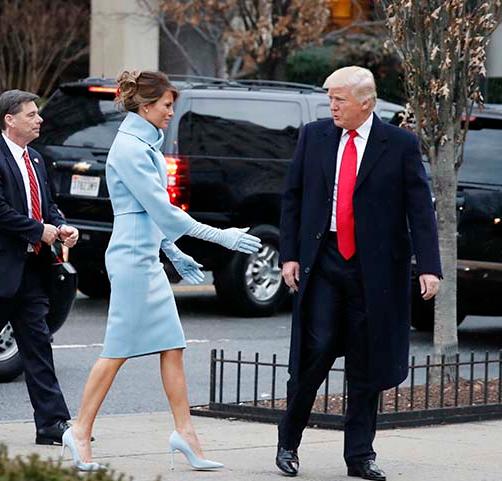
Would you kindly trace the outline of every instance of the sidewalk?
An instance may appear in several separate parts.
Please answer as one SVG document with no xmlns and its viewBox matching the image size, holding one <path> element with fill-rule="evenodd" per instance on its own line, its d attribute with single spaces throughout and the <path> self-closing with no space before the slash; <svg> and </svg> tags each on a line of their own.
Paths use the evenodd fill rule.
<svg viewBox="0 0 502 481">
<path fill-rule="evenodd" d="M 163 481 L 175 480 L 214 481 L 276 481 L 284 479 L 275 468 L 276 430 L 274 425 L 198 417 L 194 419 L 208 458 L 223 462 L 227 467 L 217 473 L 192 471 L 180 453 L 175 454 L 175 471 L 170 471 L 170 457 L 167 453 L 167 441 L 172 425 L 170 414 L 165 413 L 107 416 L 98 418 L 95 431 L 94 453 L 96 461 L 109 464 L 117 471 L 132 476 L 135 481 L 154 481 L 159 474 Z M 379 431 L 375 443 L 379 464 L 386 472 L 388 481 L 496 481 L 502 479 L 502 420 L 433 427 Z M 301 470 L 298 480 L 313 481 L 334 481 L 356 479 L 347 477 L 342 455 L 343 447 L 343 433 L 338 431 L 307 429 L 300 451 Z M 60 447 L 35 446 L 34 441 L 34 428 L 32 422 L 0 422 L 0 441 L 8 445 L 10 456 L 37 452 L 43 457 L 58 457 Z M 68 451 L 64 463 L 70 463 Z"/>
</svg>

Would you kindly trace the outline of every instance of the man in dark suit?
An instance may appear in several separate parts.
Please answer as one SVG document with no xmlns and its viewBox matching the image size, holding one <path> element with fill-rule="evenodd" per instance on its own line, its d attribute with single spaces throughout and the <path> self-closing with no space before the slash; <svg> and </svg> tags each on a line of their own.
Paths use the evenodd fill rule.
<svg viewBox="0 0 502 481">
<path fill-rule="evenodd" d="M 68 247 L 73 247 L 78 239 L 78 230 L 66 224 L 51 197 L 44 162 L 39 153 L 26 145 L 38 137 L 42 121 L 35 103 L 36 95 L 18 90 L 9 90 L 0 95 L 0 222 L 0 310 L 3 319 L 10 321 L 20 354 L 23 361 L 27 388 L 34 411 L 37 444 L 59 444 L 63 433 L 68 427 L 67 421 L 70 416 L 55 374 L 49 331 L 45 319 L 50 305 L 46 289 L 50 263 L 50 247 L 58 238 Z"/>
<path fill-rule="evenodd" d="M 354 66 L 336 70 L 325 82 L 333 118 L 309 123 L 302 129 L 288 177 L 282 205 L 280 250 L 283 276 L 287 285 L 295 291 L 290 355 L 287 410 L 279 425 L 279 437 L 276 466 L 287 475 L 294 476 L 299 470 L 298 448 L 318 389 L 338 356 L 344 356 L 348 387 L 348 396 L 345 426 L 344 456 L 350 476 L 383 481 L 386 475 L 375 463 L 376 454 L 372 445 L 375 435 L 378 398 L 381 391 L 397 385 L 407 377 L 409 347 L 411 254 L 415 253 L 423 299 L 430 299 L 437 293 L 441 272 L 436 224 L 431 195 L 422 162 L 418 140 L 414 134 L 382 122 L 373 112 L 376 100 L 376 90 L 373 76 L 369 70 Z"/>
</svg>

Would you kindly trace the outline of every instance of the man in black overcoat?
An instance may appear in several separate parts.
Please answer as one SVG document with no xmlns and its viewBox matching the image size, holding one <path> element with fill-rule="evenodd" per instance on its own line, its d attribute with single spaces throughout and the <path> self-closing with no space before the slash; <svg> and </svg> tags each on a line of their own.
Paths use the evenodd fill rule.
<svg viewBox="0 0 502 481">
<path fill-rule="evenodd" d="M 332 118 L 309 123 L 302 129 L 287 180 L 282 206 L 280 251 L 283 276 L 287 285 L 295 291 L 290 355 L 287 411 L 279 425 L 279 438 L 276 464 L 283 473 L 292 476 L 298 474 L 299 462 L 297 450 L 318 390 L 337 357 L 344 356 L 348 387 L 348 396 L 345 422 L 344 455 L 349 475 L 381 481 L 386 479 L 385 474 L 375 463 L 376 454 L 372 445 L 375 435 L 378 398 L 381 391 L 400 384 L 407 376 L 408 368 L 410 313 L 411 257 L 414 253 L 423 299 L 431 299 L 438 291 L 441 274 L 437 230 L 431 194 L 422 162 L 418 139 L 413 133 L 382 122 L 373 112 L 376 101 L 376 90 L 373 76 L 369 70 L 353 66 L 336 70 L 326 81 Z"/>
</svg>

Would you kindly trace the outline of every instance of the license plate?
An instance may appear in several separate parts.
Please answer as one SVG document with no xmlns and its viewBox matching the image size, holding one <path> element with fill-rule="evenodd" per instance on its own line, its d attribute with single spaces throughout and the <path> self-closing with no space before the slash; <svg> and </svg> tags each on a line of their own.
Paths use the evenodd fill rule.
<svg viewBox="0 0 502 481">
<path fill-rule="evenodd" d="M 98 196 L 100 181 L 100 177 L 90 176 L 76 175 L 72 175 L 70 193 L 72 195 L 76 195 L 92 197 L 96 197 Z"/>
</svg>

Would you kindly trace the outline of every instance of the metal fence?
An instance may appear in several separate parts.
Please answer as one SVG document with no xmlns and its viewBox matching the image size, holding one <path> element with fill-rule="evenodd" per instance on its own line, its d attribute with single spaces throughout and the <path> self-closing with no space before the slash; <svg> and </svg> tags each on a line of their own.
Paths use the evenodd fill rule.
<svg viewBox="0 0 502 481">
<path fill-rule="evenodd" d="M 483 356 L 472 354 L 463 360 L 458 353 L 453 361 L 447 362 L 443 356 L 440 362 L 434 363 L 429 355 L 419 363 L 413 355 L 410 363 L 409 376 L 401 385 L 381 393 L 377 421 L 380 427 L 392 427 L 502 418 L 502 350 L 494 355 L 487 352 Z M 235 358 L 225 356 L 225 351 L 211 350 L 209 406 L 192 409 L 195 414 L 215 416 L 231 416 L 263 421 L 276 422 L 282 414 L 286 404 L 285 386 L 287 378 L 287 365 L 277 362 L 277 355 L 273 354 L 269 361 L 265 360 L 258 353 L 246 360 L 240 350 Z M 347 385 L 344 367 L 335 363 L 320 389 L 311 415 L 310 424 L 322 427 L 342 428 L 347 400 Z"/>
</svg>

